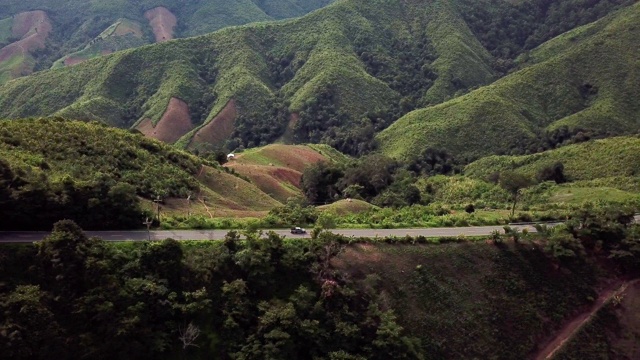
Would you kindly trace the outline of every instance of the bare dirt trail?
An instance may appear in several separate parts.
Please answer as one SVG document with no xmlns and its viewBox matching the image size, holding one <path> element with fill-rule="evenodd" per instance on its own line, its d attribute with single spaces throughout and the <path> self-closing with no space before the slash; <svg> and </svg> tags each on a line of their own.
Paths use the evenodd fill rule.
<svg viewBox="0 0 640 360">
<path fill-rule="evenodd" d="M 577 334 L 588 321 L 592 319 L 595 314 L 614 297 L 621 294 L 631 285 L 640 281 L 639 279 L 622 283 L 617 282 L 611 285 L 602 292 L 596 301 L 588 311 L 577 316 L 564 326 L 548 344 L 541 350 L 534 355 L 531 359 L 542 360 L 552 359 L 555 354 L 571 339 Z"/>
</svg>

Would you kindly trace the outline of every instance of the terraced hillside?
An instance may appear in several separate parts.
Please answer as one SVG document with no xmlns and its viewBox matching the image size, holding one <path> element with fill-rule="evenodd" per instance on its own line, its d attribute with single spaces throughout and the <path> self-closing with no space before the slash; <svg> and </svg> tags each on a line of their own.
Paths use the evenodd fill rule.
<svg viewBox="0 0 640 360">
<path fill-rule="evenodd" d="M 0 86 L 0 115 L 9 118 L 55 114 L 85 120 L 99 120 L 118 127 L 134 127 L 151 136 L 194 149 L 217 147 L 235 148 L 261 146 L 280 140 L 299 143 L 327 143 L 344 152 L 357 155 L 370 151 L 380 143 L 385 152 L 398 157 L 410 155 L 409 148 L 441 147 L 463 155 L 476 155 L 503 150 L 497 143 L 468 138 L 464 132 L 478 132 L 464 120 L 451 121 L 447 113 L 432 118 L 444 129 L 424 130 L 431 120 L 422 121 L 424 113 L 440 112 L 479 93 L 488 94 L 518 74 L 537 74 L 545 68 L 544 79 L 556 79 L 566 72 L 568 64 L 575 65 L 579 55 L 584 56 L 585 66 L 574 66 L 591 70 L 598 54 L 621 51 L 628 55 L 616 60 L 616 68 L 634 75 L 632 40 L 637 29 L 632 26 L 610 35 L 616 40 L 595 46 L 608 30 L 637 18 L 638 6 L 631 7 L 592 27 L 598 31 L 586 37 L 580 46 L 536 64 L 524 62 L 522 66 L 530 66 L 502 81 L 444 105 L 433 106 L 478 87 L 491 83 L 512 66 L 514 58 L 565 30 L 568 25 L 558 20 L 566 13 L 579 12 L 581 16 L 573 20 L 571 27 L 597 18 L 631 2 L 627 1 L 598 1 L 598 6 L 586 1 L 557 0 L 558 6 L 546 6 L 544 1 L 492 2 L 484 4 L 497 11 L 474 15 L 477 9 L 473 2 L 465 0 L 375 1 L 343 0 L 296 20 L 226 29 L 209 35 L 116 53 L 66 69 L 44 72 Z M 609 84 L 619 80 L 612 71 L 589 83 L 571 72 L 572 81 L 585 86 L 586 96 L 602 107 L 609 100 Z M 631 127 L 629 118 L 637 109 L 626 100 L 637 82 L 629 81 L 621 89 L 612 91 L 625 106 L 614 110 L 620 124 L 611 131 L 628 131 Z M 506 16 L 527 25 L 509 35 L 493 35 L 485 30 Z M 564 115 L 552 103 L 547 115 L 532 102 L 529 117 L 534 118 L 539 129 L 545 129 L 547 124 L 535 117 Z M 517 138 L 534 136 L 534 130 L 517 123 L 507 134 L 507 149 Z M 425 110 L 412 113 L 375 140 L 373 136 L 411 109 L 432 106 Z M 443 144 L 449 128 L 459 132 L 467 143 L 463 146 L 455 142 Z M 551 90 L 538 92 L 539 100 L 553 102 L 558 95 Z M 585 99 L 569 99 L 569 110 L 585 109 Z M 523 86 L 546 87 L 535 82 L 538 75 L 521 79 Z M 502 134 L 506 121 L 496 117 L 490 125 Z M 603 124 L 597 120 L 584 120 L 579 125 L 599 127 Z M 465 119 L 478 118 L 460 111 L 455 115 Z M 587 85 L 597 86 L 598 96 L 591 95 Z M 595 55 L 586 56 L 590 45 Z"/>
<path fill-rule="evenodd" d="M 111 228 L 140 227 L 144 219 L 143 208 L 155 212 L 154 198 L 161 196 L 163 212 L 199 213 L 206 216 L 255 216 L 263 214 L 281 204 L 249 182 L 211 163 L 162 143 L 127 131 L 108 127 L 98 123 L 77 122 L 60 119 L 40 119 L 38 120 L 0 121 L 0 229 L 20 228 L 24 229 L 47 228 L 54 222 L 62 218 L 71 218 L 90 228 Z M 186 199 L 191 194 L 191 205 Z"/>
<path fill-rule="evenodd" d="M 52 63 L 54 67 L 74 65 L 85 60 L 124 49 L 184 37 L 204 34 L 226 27 L 260 21 L 268 21 L 300 16 L 328 4 L 333 0 L 291 0 L 261 1 L 244 0 L 234 1 L 209 0 L 167 1 L 152 0 L 136 1 L 111 1 L 107 2 L 74 0 L 30 0 L 24 1 L 8 0 L 3 2 L 0 13 L 0 83 L 32 72 L 50 67 Z"/>
<path fill-rule="evenodd" d="M 477 158 L 491 154 L 537 152 L 546 134 L 564 128 L 575 135 L 582 130 L 605 134 L 637 133 L 640 129 L 640 104 L 636 101 L 640 91 L 640 47 L 636 46 L 640 31 L 640 4 L 636 4 L 590 25 L 577 28 L 544 44 L 521 57 L 522 69 L 471 93 L 436 106 L 411 112 L 377 136 L 384 153 L 394 157 L 409 156 L 427 147 L 443 149 L 460 157 Z"/>
<path fill-rule="evenodd" d="M 328 146 L 316 145 L 289 145 L 273 144 L 265 147 L 248 150 L 237 155 L 231 160 L 225 166 L 250 179 L 252 183 L 264 192 L 279 201 L 285 203 L 290 197 L 303 197 L 300 185 L 303 169 L 310 164 L 321 162 L 342 162 L 346 160 L 344 156 Z"/>
</svg>

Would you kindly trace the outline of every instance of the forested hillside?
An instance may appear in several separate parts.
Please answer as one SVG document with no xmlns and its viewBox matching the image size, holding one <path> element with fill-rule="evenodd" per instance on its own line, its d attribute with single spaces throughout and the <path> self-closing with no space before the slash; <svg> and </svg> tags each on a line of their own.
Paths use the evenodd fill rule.
<svg viewBox="0 0 640 360">
<path fill-rule="evenodd" d="M 159 242 L 129 243 L 107 243 L 96 238 L 89 239 L 72 221 L 59 222 L 42 243 L 0 247 L 0 352 L 9 359 L 91 358 L 96 359 L 210 359 L 324 359 L 328 360 L 399 359 L 476 359 L 481 358 L 516 359 L 535 358 L 541 345 L 563 325 L 594 303 L 603 285 L 616 281 L 616 275 L 636 277 L 639 262 L 638 225 L 629 224 L 628 208 L 588 208 L 577 212 L 566 225 L 532 234 L 491 235 L 491 241 L 474 243 L 460 239 L 393 238 L 373 240 L 345 238 L 321 231 L 312 239 L 287 239 L 271 233 L 261 238 L 257 232 L 246 231 L 244 241 L 233 231 L 221 242 L 180 242 L 169 239 Z M 598 354 L 619 355 L 606 347 L 610 340 L 598 338 Z M 611 325 L 632 329 L 631 319 L 609 319 Z M 569 354 L 591 349 L 595 345 L 583 340 Z M 617 309 L 633 311 L 626 302 Z M 615 339 L 617 331 L 606 335 Z"/>
<path fill-rule="evenodd" d="M 120 52 L 65 69 L 44 72 L 0 86 L 0 116 L 8 118 L 55 114 L 71 118 L 103 121 L 113 126 L 138 128 L 146 135 L 192 149 L 253 147 L 277 141 L 327 143 L 348 154 L 361 155 L 381 146 L 384 153 L 403 158 L 428 147 L 440 148 L 464 158 L 509 151 L 519 143 L 533 141 L 562 124 L 602 133 L 605 115 L 615 118 L 614 126 L 607 129 L 614 134 L 633 131 L 638 108 L 630 100 L 637 92 L 635 43 L 639 6 L 631 6 L 593 25 L 575 30 L 571 47 L 558 50 L 559 37 L 536 50 L 530 50 L 562 32 L 603 16 L 633 1 L 526 1 L 522 2 L 447 0 L 405 2 L 397 0 L 343 0 L 299 19 L 223 30 L 209 35 Z M 524 69 L 461 98 L 467 91 L 489 84 L 516 67 Z M 375 139 L 376 135 L 410 110 L 431 106 L 410 114 Z M 473 110 L 450 111 L 471 102 Z M 505 101 L 497 91 L 512 94 Z M 491 128 L 482 139 L 474 135 Z M 628 81 L 621 81 L 622 74 L 632 74 Z M 455 133 L 456 141 L 446 140 Z"/>
<path fill-rule="evenodd" d="M 68 0 L 5 0 L 0 9 L 0 83 L 39 70 L 47 69 L 53 65 L 57 67 L 73 65 L 88 59 L 132 47 L 179 38 L 204 34 L 226 27 L 254 22 L 275 20 L 300 16 L 328 4 L 333 0 L 283 0 L 269 1 L 247 0 L 224 1 L 218 0 L 188 0 L 184 1 L 170 0 L 98 1 Z"/>
<path fill-rule="evenodd" d="M 472 93 L 443 104 L 410 113 L 385 130 L 378 138 L 385 153 L 396 157 L 408 155 L 427 146 L 444 149 L 459 156 L 474 158 L 497 153 L 517 154 L 538 152 L 555 146 L 553 138 L 568 137 L 602 136 L 624 133 L 637 133 L 640 128 L 640 108 L 635 100 L 640 92 L 640 68 L 636 60 L 640 54 L 640 48 L 636 45 L 640 30 L 636 25 L 640 20 L 640 4 L 631 7 L 606 18 L 557 37 L 521 57 L 522 69 Z"/>
</svg>

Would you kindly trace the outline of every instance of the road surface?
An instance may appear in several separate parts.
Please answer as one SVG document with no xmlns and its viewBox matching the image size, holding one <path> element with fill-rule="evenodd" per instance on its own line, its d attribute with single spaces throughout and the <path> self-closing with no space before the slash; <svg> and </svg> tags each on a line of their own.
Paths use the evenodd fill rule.
<svg viewBox="0 0 640 360">
<path fill-rule="evenodd" d="M 478 236 L 488 236 L 494 231 L 504 232 L 503 226 L 482 226 L 480 227 L 434 228 L 390 229 L 338 229 L 330 230 L 331 232 L 349 237 L 400 237 L 409 236 L 414 237 L 418 236 L 433 237 Z M 218 240 L 223 239 L 229 230 L 165 230 L 161 231 L 89 231 L 85 233 L 91 237 L 99 237 L 107 241 L 128 241 L 163 240 L 167 238 L 172 238 L 176 240 Z M 0 243 L 29 243 L 42 240 L 49 232 L 0 232 Z M 299 235 L 291 234 L 289 229 L 272 231 L 278 234 L 292 238 L 301 237 L 310 237 L 310 234 Z M 530 225 L 509 225 L 520 230 L 526 229 L 530 232 L 535 232 L 535 228 Z M 640 215 L 635 217 L 636 222 L 640 222 Z"/>
<path fill-rule="evenodd" d="M 489 235 L 496 230 L 504 233 L 503 226 L 485 226 L 479 227 L 437 228 L 393 229 L 332 229 L 331 232 L 349 237 L 384 237 L 391 236 L 396 237 L 413 236 L 438 237 L 475 236 Z M 161 240 L 168 238 L 179 240 L 216 240 L 223 239 L 230 230 L 165 230 L 161 231 L 107 231 L 87 231 L 86 234 L 91 237 L 95 236 L 108 241 L 130 241 Z M 42 240 L 50 232 L 0 232 L 0 243 L 29 243 Z M 310 234 L 291 234 L 289 229 L 284 230 L 273 230 L 276 234 L 285 235 L 291 238 L 310 237 Z M 521 230 L 526 228 L 530 231 L 535 231 L 534 227 L 527 225 L 511 226 Z M 266 232 L 271 230 L 263 230 Z"/>
</svg>

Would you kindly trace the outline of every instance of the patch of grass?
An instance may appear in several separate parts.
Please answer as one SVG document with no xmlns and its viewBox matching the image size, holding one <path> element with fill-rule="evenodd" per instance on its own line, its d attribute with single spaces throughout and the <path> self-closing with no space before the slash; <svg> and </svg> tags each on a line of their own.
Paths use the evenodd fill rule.
<svg viewBox="0 0 640 360">
<path fill-rule="evenodd" d="M 371 204 L 364 201 L 355 199 L 349 200 L 341 200 L 331 204 L 320 206 L 319 205 L 318 210 L 322 211 L 326 211 L 335 214 L 339 216 L 343 216 L 352 214 L 356 214 L 379 208 L 376 206 Z"/>
<path fill-rule="evenodd" d="M 631 193 L 617 189 L 604 187 L 600 188 L 583 188 L 571 186 L 569 187 L 562 187 L 553 193 L 549 199 L 550 202 L 556 203 L 579 204 L 589 201 L 595 202 L 600 201 L 623 202 L 627 200 L 640 197 L 640 195 Z"/>
<path fill-rule="evenodd" d="M 11 17 L 7 17 L 9 18 L 0 19 L 0 44 L 1 44 L 7 41 L 12 35 L 12 30 L 13 20 Z"/>
</svg>

